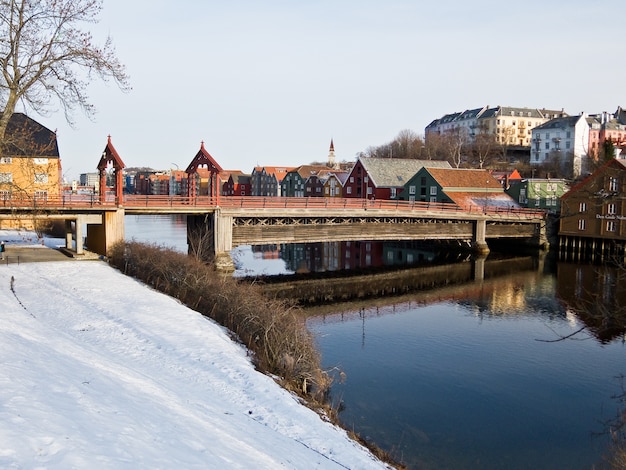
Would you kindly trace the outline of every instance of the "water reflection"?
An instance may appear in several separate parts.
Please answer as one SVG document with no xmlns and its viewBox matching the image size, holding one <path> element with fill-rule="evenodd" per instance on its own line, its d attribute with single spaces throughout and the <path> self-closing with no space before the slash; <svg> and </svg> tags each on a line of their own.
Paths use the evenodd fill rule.
<svg viewBox="0 0 626 470">
<path fill-rule="evenodd" d="M 332 396 L 343 407 L 340 417 L 348 427 L 371 439 L 413 468 L 467 468 L 471 469 L 528 468 L 590 468 L 600 462 L 608 442 L 606 436 L 594 437 L 602 428 L 601 422 L 620 412 L 612 397 L 621 391 L 618 377 L 625 372 L 624 347 L 620 341 L 607 342 L 603 337 L 585 336 L 587 341 L 563 340 L 585 326 L 583 315 L 568 305 L 568 298 L 556 294 L 560 286 L 555 263 L 547 262 L 528 269 L 439 288 L 419 290 L 403 296 L 321 306 L 309 309 L 309 326 L 317 335 L 325 366 L 340 368 L 348 379 L 333 385 Z M 577 266 L 559 266 L 558 274 L 571 270 L 575 280 Z M 615 277 L 615 273 L 594 282 L 597 289 Z M 573 293 L 587 288 L 572 283 L 568 288 Z"/>
</svg>

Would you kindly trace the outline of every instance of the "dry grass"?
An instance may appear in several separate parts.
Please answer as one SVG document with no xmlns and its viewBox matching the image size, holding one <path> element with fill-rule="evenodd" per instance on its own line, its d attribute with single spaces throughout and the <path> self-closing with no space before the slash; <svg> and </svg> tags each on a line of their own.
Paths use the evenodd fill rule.
<svg viewBox="0 0 626 470">
<path fill-rule="evenodd" d="M 189 307 L 225 326 L 252 352 L 255 364 L 260 371 L 280 377 L 285 387 L 313 400 L 322 401 L 330 386 L 331 378 L 322 370 L 320 357 L 311 334 L 307 329 L 299 309 L 285 301 L 267 299 L 258 286 L 244 283 L 218 273 L 211 267 L 194 258 L 160 246 L 135 242 L 128 242 L 114 246 L 108 261 L 123 272 L 144 282 L 159 291 L 176 298 Z"/>
</svg>

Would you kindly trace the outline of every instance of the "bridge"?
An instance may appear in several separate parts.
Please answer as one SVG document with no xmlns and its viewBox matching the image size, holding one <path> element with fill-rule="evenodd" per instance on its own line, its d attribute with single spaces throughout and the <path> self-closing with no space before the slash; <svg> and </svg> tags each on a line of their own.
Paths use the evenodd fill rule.
<svg viewBox="0 0 626 470">
<path fill-rule="evenodd" d="M 489 252 L 488 240 L 509 239 L 539 247 L 547 247 L 545 212 L 527 209 L 494 207 L 460 207 L 453 204 L 347 198 L 252 197 L 200 196 L 194 197 L 174 196 L 126 195 L 122 197 L 96 198 L 80 195 L 67 195 L 57 198 L 0 200 L 0 219 L 31 221 L 44 220 L 64 220 L 66 248 L 78 255 L 84 254 L 83 227 L 87 226 L 86 243 L 90 250 L 106 256 L 112 245 L 124 239 L 124 215 L 182 214 L 187 216 L 188 242 L 201 244 L 202 249 L 214 254 L 219 268 L 226 270 L 232 269 L 231 250 L 238 245 L 363 240 L 457 240 L 471 246 L 477 253 Z"/>
</svg>

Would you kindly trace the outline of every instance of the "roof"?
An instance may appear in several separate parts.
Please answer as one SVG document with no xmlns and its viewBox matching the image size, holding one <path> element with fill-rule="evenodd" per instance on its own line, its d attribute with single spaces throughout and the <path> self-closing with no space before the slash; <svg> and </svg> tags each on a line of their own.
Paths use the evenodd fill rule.
<svg viewBox="0 0 626 470">
<path fill-rule="evenodd" d="M 26 115 L 22 113 L 14 113 L 11 117 L 8 123 L 5 135 L 5 154 L 13 156 L 33 156 L 42 157 L 59 158 L 59 154 L 56 133 L 52 131 Z"/>
<path fill-rule="evenodd" d="M 601 174 L 610 166 L 615 166 L 619 171 L 626 170 L 626 159 L 620 159 L 614 158 L 609 160 L 596 170 L 596 171 L 589 175 L 581 181 L 571 187 L 569 191 L 562 196 L 562 198 L 566 198 L 575 193 L 582 188 L 586 187 L 589 183 L 597 178 Z"/>
<path fill-rule="evenodd" d="M 444 192 L 454 203 L 463 208 L 470 207 L 488 207 L 492 208 L 496 207 L 505 208 L 520 208 L 519 204 L 514 199 L 504 192 L 498 193 L 463 192 L 462 191 L 456 192 L 453 191 L 449 192 Z"/>
<path fill-rule="evenodd" d="M 106 169 L 110 162 L 116 169 L 121 169 L 126 168 L 122 160 L 117 151 L 113 145 L 111 141 L 111 135 L 108 136 L 107 144 L 102 154 L 101 158 L 97 167 L 99 170 Z"/>
<path fill-rule="evenodd" d="M 582 114 L 575 116 L 559 117 L 550 120 L 534 128 L 533 131 L 535 130 L 558 129 L 571 128 L 575 127 L 579 120 L 583 118 Z"/>
<path fill-rule="evenodd" d="M 185 171 L 189 174 L 196 172 L 205 165 L 212 172 L 219 173 L 223 171 L 219 164 L 218 164 L 205 148 L 204 143 L 205 142 L 201 142 L 201 148 L 195 156 Z"/>
<path fill-rule="evenodd" d="M 403 159 L 385 158 L 360 157 L 358 158 L 376 187 L 401 187 L 421 169 L 424 167 L 433 168 L 451 168 L 451 166 L 447 161 L 429 160 Z"/>
<path fill-rule="evenodd" d="M 295 169 L 297 167 L 273 166 L 258 166 L 254 168 L 253 173 L 259 173 L 264 170 L 267 175 L 275 176 L 277 181 L 281 182 L 285 175 L 289 172 Z"/>
<path fill-rule="evenodd" d="M 302 165 L 290 171 L 296 171 L 304 181 L 305 180 L 312 176 L 317 176 L 321 172 L 333 172 L 333 169 L 328 167 L 324 165 Z"/>
<path fill-rule="evenodd" d="M 503 191 L 501 183 L 486 170 L 472 169 L 440 168 L 425 168 L 443 189 L 448 194 L 447 189 L 455 190 L 469 189 L 473 188 L 480 191 L 484 192 L 496 190 L 499 192 Z"/>
</svg>

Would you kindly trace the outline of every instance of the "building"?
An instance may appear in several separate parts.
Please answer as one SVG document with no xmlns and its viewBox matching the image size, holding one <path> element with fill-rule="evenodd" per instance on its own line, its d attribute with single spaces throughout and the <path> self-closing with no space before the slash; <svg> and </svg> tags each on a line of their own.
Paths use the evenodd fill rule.
<svg viewBox="0 0 626 470">
<path fill-rule="evenodd" d="M 403 190 L 406 182 L 416 174 L 423 167 L 451 168 L 450 164 L 445 161 L 379 158 L 367 157 L 358 157 L 344 185 L 343 196 L 347 198 L 388 199 L 396 199 Z"/>
<path fill-rule="evenodd" d="M 624 262 L 624 250 L 626 242 L 626 159 L 611 159 L 581 182 L 571 188 L 561 199 L 561 214 L 559 232 L 559 240 L 561 251 L 589 258 L 617 255 Z"/>
<path fill-rule="evenodd" d="M 222 194 L 225 196 L 251 196 L 251 175 L 242 173 L 242 171 L 236 170 L 234 171 L 228 171 L 225 173 L 229 173 L 228 180 L 224 184 Z"/>
<path fill-rule="evenodd" d="M 560 199 L 569 189 L 569 183 L 564 179 L 546 179 L 533 178 L 514 181 L 504 191 L 517 202 L 521 207 L 546 210 L 553 213 L 560 213 Z"/>
<path fill-rule="evenodd" d="M 614 153 L 611 157 L 619 158 L 626 147 L 626 111 L 619 106 L 615 113 L 611 114 L 606 112 L 588 117 L 589 133 L 588 154 L 593 160 L 598 160 L 603 152 L 603 147 L 606 141 L 610 141 L 614 147 Z"/>
<path fill-rule="evenodd" d="M 425 129 L 425 135 L 426 141 L 434 135 L 443 135 L 453 133 L 461 134 L 470 144 L 474 141 L 476 135 L 483 133 L 494 135 L 496 143 L 505 146 L 521 148 L 529 148 L 531 143 L 531 133 L 532 129 L 551 119 L 565 115 L 563 110 L 559 111 L 542 109 L 497 106 L 493 108 L 483 107 L 445 115 L 441 118 L 433 120 Z"/>
<path fill-rule="evenodd" d="M 39 123 L 22 113 L 14 113 L 11 117 L 6 130 L 4 146 L 0 155 L 0 199 L 6 200 L 15 197 L 31 197 L 37 199 L 46 199 L 50 197 L 59 197 L 61 193 L 61 162 L 58 149 L 56 134 Z"/>
<path fill-rule="evenodd" d="M 281 183 L 288 172 L 294 169 L 293 167 L 269 166 L 262 167 L 258 166 L 253 169 L 251 176 L 251 196 L 281 196 Z"/>
<path fill-rule="evenodd" d="M 500 182 L 486 170 L 474 169 L 436 168 L 423 167 L 413 177 L 408 180 L 402 193 L 399 198 L 407 201 L 449 204 L 453 204 L 468 210 L 475 208 L 480 210 L 488 208 L 503 208 L 520 207 L 505 192 Z"/>
<path fill-rule="evenodd" d="M 324 197 L 335 198 L 339 198 L 343 197 L 343 187 L 348 177 L 348 172 L 334 171 L 336 172 L 329 173 L 324 183 L 324 187 L 323 192 Z"/>
<path fill-rule="evenodd" d="M 308 197 L 316 195 L 317 187 L 321 187 L 318 176 L 319 172 L 332 172 L 332 169 L 323 165 L 302 165 L 286 173 L 281 183 L 281 195 L 285 197 Z M 307 188 L 307 182 L 312 176 L 316 180 L 315 184 L 309 183 Z M 321 189 L 319 194 L 321 197 Z"/>
<path fill-rule="evenodd" d="M 587 166 L 590 132 L 587 117 L 584 113 L 577 116 L 557 117 L 536 127 L 532 131 L 532 145 L 530 162 L 531 166 L 549 165 L 557 175 L 575 178 L 581 175 Z"/>
</svg>

